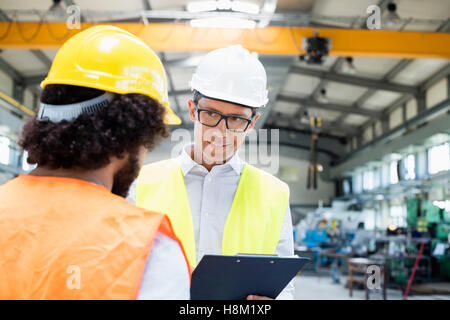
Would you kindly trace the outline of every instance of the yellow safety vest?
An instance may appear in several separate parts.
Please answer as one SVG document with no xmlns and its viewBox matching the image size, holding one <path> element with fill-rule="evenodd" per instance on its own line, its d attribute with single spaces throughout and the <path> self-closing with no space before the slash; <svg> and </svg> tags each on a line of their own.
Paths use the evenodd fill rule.
<svg viewBox="0 0 450 320">
<path fill-rule="evenodd" d="M 274 254 L 279 240 L 281 230 L 289 200 L 289 189 L 287 185 L 275 177 L 247 163 L 243 169 L 239 183 L 225 224 L 222 241 L 222 255 L 233 255 L 239 253 L 266 254 Z M 192 267 L 196 267 L 196 250 L 192 217 L 182 171 L 176 159 L 169 159 L 144 166 L 139 175 L 136 190 L 136 204 L 141 207 L 158 212 L 165 213 L 171 220 L 175 233 L 184 246 L 189 263 Z"/>
</svg>

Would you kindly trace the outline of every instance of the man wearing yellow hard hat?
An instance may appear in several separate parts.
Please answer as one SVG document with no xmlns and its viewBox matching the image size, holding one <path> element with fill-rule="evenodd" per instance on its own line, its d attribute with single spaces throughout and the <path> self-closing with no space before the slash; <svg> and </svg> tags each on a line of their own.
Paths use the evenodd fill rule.
<svg viewBox="0 0 450 320">
<path fill-rule="evenodd" d="M 259 110 L 267 104 L 268 99 L 266 71 L 258 58 L 239 45 L 215 50 L 207 54 L 198 66 L 191 80 L 191 87 L 194 92 L 194 98 L 188 101 L 190 114 L 190 118 L 194 123 L 194 144 L 186 146 L 179 157 L 144 166 L 136 182 L 132 186 L 128 199 L 143 208 L 167 213 L 173 223 L 175 232 L 182 242 L 186 250 L 189 262 L 193 268 L 205 254 L 217 254 L 232 255 L 240 253 L 261 254 L 277 254 L 281 256 L 290 256 L 294 255 L 293 244 L 292 222 L 289 206 L 289 189 L 287 185 L 273 176 L 241 160 L 237 153 L 247 134 L 254 126 L 260 115 Z M 294 288 L 291 282 L 278 298 L 292 299 Z M 251 295 L 246 299 L 264 299 L 265 297 Z"/>
<path fill-rule="evenodd" d="M 20 144 L 28 153 L 28 163 L 38 166 L 28 174 L 19 176 L 0 187 L 0 299 L 188 299 L 191 273 L 183 247 L 175 235 L 170 222 L 165 215 L 136 207 L 125 200 L 130 185 L 139 172 L 146 149 L 151 149 L 163 138 L 168 136 L 166 125 L 181 122 L 168 106 L 166 75 L 162 64 L 153 51 L 134 35 L 113 26 L 97 26 L 78 33 L 64 44 L 57 53 L 48 76 L 42 83 L 43 91 L 38 114 L 25 124 Z"/>
</svg>

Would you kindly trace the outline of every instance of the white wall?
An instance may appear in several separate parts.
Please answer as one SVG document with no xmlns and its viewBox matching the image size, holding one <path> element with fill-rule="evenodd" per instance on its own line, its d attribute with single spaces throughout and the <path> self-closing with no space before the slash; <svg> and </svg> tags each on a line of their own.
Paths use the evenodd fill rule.
<svg viewBox="0 0 450 320">
<path fill-rule="evenodd" d="M 440 102 L 444 100 L 448 97 L 447 88 L 447 80 L 448 79 L 444 78 L 433 86 L 428 89 L 426 93 L 426 107 L 429 108 L 433 107 Z"/>
<path fill-rule="evenodd" d="M 298 168 L 298 177 L 296 181 L 284 181 L 290 186 L 290 204 L 293 205 L 297 204 L 308 205 L 317 205 L 320 199 L 322 200 L 324 205 L 330 204 L 331 198 L 335 196 L 335 187 L 333 182 L 325 182 L 321 179 L 319 173 L 318 184 L 318 188 L 315 190 L 306 188 L 308 165 L 308 161 L 306 160 L 283 157 L 280 157 L 280 167 L 285 166 L 290 166 Z"/>
<path fill-rule="evenodd" d="M 11 78 L 6 74 L 4 72 L 0 71 L 0 91 L 9 96 L 12 97 L 13 87 L 13 82 Z"/>
</svg>

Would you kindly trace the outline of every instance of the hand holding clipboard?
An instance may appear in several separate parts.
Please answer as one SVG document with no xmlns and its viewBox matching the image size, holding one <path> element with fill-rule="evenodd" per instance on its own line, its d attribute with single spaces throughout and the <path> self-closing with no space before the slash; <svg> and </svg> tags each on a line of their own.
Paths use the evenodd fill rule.
<svg viewBox="0 0 450 320">
<path fill-rule="evenodd" d="M 249 294 L 276 298 L 279 294 L 297 274 L 310 258 L 288 257 L 283 257 L 260 255 L 237 255 L 233 256 L 217 255 L 205 255 L 200 262 L 192 274 L 191 285 L 191 300 L 238 300 L 245 299 Z"/>
</svg>

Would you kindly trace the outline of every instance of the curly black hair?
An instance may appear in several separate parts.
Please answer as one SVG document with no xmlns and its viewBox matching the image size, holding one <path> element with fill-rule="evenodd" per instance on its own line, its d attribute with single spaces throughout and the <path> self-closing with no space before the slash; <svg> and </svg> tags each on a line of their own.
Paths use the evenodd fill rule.
<svg viewBox="0 0 450 320">
<path fill-rule="evenodd" d="M 154 148 L 164 138 L 168 138 L 168 130 L 163 121 L 165 110 L 163 106 L 150 97 L 140 94 L 116 94 L 113 101 L 109 105 L 94 113 L 84 113 L 71 121 L 64 120 L 60 122 L 40 121 L 35 117 L 29 120 L 24 126 L 19 144 L 28 154 L 27 162 L 56 169 L 61 168 L 67 169 L 71 168 L 96 169 L 106 166 L 110 161 L 110 157 L 115 156 L 121 158 L 127 153 L 134 153 L 138 151 L 139 147 L 144 146 L 150 150 Z M 54 84 L 45 86 L 40 100 L 44 103 L 58 105 L 75 103 L 88 100 L 101 95 L 104 91 L 90 88 L 68 85 Z"/>
</svg>

